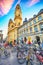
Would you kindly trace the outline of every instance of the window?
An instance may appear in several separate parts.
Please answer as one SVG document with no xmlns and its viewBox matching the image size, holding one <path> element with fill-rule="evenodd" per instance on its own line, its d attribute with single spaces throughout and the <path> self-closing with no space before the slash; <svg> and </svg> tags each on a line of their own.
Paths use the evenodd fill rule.
<svg viewBox="0 0 43 65">
<path fill-rule="evenodd" d="M 19 15 L 20 17 L 20 14 Z"/>
<path fill-rule="evenodd" d="M 34 24 L 36 23 L 36 19 L 33 20 Z"/>
<path fill-rule="evenodd" d="M 38 16 L 38 19 L 39 21 L 42 20 L 42 16 Z"/>
<path fill-rule="evenodd" d="M 30 27 L 32 24 L 32 22 L 30 22 Z"/>
<path fill-rule="evenodd" d="M 17 24 L 20 25 L 20 23 Z"/>
<path fill-rule="evenodd" d="M 14 27 L 12 24 L 12 29 Z"/>
<path fill-rule="evenodd" d="M 38 29 L 36 25 L 34 28 L 35 33 L 36 32 L 38 32 Z"/>
<path fill-rule="evenodd" d="M 32 28 L 30 28 L 30 32 L 32 32 Z"/>
<path fill-rule="evenodd" d="M 43 31 L 43 23 L 41 24 L 40 25 L 40 30 Z"/>
</svg>

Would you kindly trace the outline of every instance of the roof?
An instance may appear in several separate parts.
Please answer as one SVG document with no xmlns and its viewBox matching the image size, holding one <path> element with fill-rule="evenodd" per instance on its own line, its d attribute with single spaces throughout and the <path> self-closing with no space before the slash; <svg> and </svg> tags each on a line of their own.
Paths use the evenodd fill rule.
<svg viewBox="0 0 43 65">
<path fill-rule="evenodd" d="M 23 19 L 19 16 L 17 16 L 13 19 L 15 20 L 16 19 L 21 19 L 21 20 Z"/>
<path fill-rule="evenodd" d="M 31 18 L 27 21 L 22 24 L 18 29 L 22 27 L 24 25 L 31 21 L 37 17 L 41 14 L 43 13 L 43 9 L 41 9 L 38 13 L 37 15 L 33 16 L 33 18 Z"/>
</svg>

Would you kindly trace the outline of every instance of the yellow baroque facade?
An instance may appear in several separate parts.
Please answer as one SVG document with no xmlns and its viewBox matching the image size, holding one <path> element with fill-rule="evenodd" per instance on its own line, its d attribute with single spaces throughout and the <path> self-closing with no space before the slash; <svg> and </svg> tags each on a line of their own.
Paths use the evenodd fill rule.
<svg viewBox="0 0 43 65">
<path fill-rule="evenodd" d="M 31 40 L 34 40 L 36 36 L 39 36 L 42 42 L 43 42 L 43 9 L 40 10 L 37 15 L 34 15 L 33 18 L 28 19 L 30 20 L 25 20 L 25 22 L 22 22 L 22 14 L 21 9 L 19 4 L 18 4 L 15 9 L 15 12 L 14 23 L 11 18 L 9 21 L 8 26 L 8 39 L 9 43 L 10 41 L 19 40 L 20 40 L 25 37 L 28 39 L 30 36 Z"/>
<path fill-rule="evenodd" d="M 11 41 L 17 40 L 17 31 L 18 27 L 22 25 L 22 13 L 20 7 L 20 5 L 18 3 L 15 9 L 15 14 L 14 23 L 11 18 L 9 21 L 8 26 L 8 39 L 9 43 Z"/>
</svg>

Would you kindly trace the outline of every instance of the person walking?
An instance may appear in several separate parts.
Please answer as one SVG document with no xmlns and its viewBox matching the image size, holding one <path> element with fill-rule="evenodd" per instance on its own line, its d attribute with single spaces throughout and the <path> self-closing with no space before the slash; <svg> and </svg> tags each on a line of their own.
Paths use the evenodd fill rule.
<svg viewBox="0 0 43 65">
<path fill-rule="evenodd" d="M 27 42 L 26 42 L 30 48 L 32 45 L 32 41 L 31 37 L 28 37 Z"/>
<path fill-rule="evenodd" d="M 27 38 L 25 36 L 23 40 L 24 44 L 28 43 L 27 42 Z"/>
</svg>

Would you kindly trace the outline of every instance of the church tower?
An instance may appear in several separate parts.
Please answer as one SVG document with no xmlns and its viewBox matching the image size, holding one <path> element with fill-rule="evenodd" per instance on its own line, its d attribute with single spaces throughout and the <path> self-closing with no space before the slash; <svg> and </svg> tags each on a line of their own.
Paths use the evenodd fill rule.
<svg viewBox="0 0 43 65">
<path fill-rule="evenodd" d="M 16 26 L 18 26 L 22 25 L 22 14 L 21 9 L 19 4 L 17 4 L 15 11 L 15 16 L 14 21 Z"/>
</svg>

